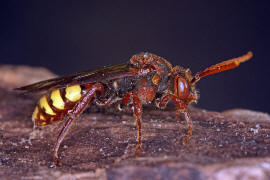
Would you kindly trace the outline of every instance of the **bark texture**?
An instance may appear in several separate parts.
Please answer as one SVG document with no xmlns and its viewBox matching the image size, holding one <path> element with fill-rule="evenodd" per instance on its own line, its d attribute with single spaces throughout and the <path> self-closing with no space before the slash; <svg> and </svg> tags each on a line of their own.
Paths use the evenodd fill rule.
<svg viewBox="0 0 270 180">
<path fill-rule="evenodd" d="M 270 139 L 269 135 L 270 129 L 270 118 L 268 114 L 249 110 L 235 109 L 222 112 L 214 112 L 190 107 L 191 115 L 194 125 L 193 134 L 189 142 L 185 146 L 181 143 L 187 132 L 186 123 L 175 118 L 175 109 L 172 105 L 163 110 L 159 110 L 153 107 L 144 107 L 142 129 L 143 153 L 139 156 L 135 157 L 136 145 L 136 130 L 135 121 L 129 106 L 120 113 L 115 106 L 103 107 L 90 106 L 76 122 L 61 145 L 59 153 L 63 166 L 51 168 L 52 160 L 52 149 L 59 131 L 64 123 L 58 123 L 47 126 L 39 131 L 33 131 L 31 117 L 35 104 L 41 95 L 35 94 L 19 94 L 9 89 L 35 81 L 53 77 L 53 74 L 46 70 L 42 69 L 42 77 L 40 73 L 41 69 L 22 67 L 0 66 L 0 114 L 0 179 L 127 179 L 209 179 L 213 180 L 240 179 L 270 179 Z"/>
</svg>

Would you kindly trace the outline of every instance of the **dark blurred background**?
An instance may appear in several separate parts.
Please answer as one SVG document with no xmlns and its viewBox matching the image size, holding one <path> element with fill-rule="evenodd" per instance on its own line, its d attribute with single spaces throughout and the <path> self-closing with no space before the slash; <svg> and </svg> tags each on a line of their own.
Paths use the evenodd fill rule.
<svg viewBox="0 0 270 180">
<path fill-rule="evenodd" d="M 0 64 L 20 64 L 45 67 L 57 74 L 61 75 L 94 68 L 126 62 L 134 54 L 144 51 L 152 52 L 169 60 L 172 64 L 190 68 L 194 73 L 221 61 L 242 55 L 251 50 L 254 54 L 254 58 L 236 69 L 202 79 L 197 86 L 200 91 L 201 97 L 197 106 L 205 109 L 221 111 L 232 108 L 246 108 L 270 113 L 269 71 L 270 15 L 269 1 L 170 1 L 56 1 L 33 1 L 0 1 Z"/>
</svg>

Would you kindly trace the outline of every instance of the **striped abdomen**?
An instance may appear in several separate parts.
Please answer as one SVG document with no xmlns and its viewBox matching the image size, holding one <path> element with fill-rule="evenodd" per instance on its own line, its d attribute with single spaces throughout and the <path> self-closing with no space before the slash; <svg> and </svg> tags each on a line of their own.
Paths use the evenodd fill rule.
<svg viewBox="0 0 270 180">
<path fill-rule="evenodd" d="M 42 126 L 50 124 L 56 121 L 58 121 L 63 120 L 64 116 L 68 113 L 67 112 L 73 108 L 76 102 L 80 100 L 82 96 L 85 92 L 82 90 L 82 86 L 78 85 L 73 85 L 75 86 L 71 86 L 64 89 L 59 89 L 53 90 L 46 94 L 42 96 L 35 108 L 34 113 L 33 111 L 32 119 L 35 125 L 40 126 Z"/>
</svg>

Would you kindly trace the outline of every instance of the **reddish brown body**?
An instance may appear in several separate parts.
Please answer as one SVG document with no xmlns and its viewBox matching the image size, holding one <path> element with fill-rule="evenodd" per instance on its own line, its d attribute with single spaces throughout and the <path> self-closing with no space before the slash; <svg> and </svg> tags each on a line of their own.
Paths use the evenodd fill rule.
<svg viewBox="0 0 270 180">
<path fill-rule="evenodd" d="M 137 155 L 141 150 L 141 121 L 143 110 L 143 104 L 149 104 L 153 102 L 159 108 L 164 108 L 171 99 L 177 108 L 177 113 L 182 113 L 187 123 L 188 129 L 187 136 L 182 140 L 185 144 L 192 134 L 192 123 L 187 108 L 190 103 L 197 101 L 198 97 L 195 87 L 195 83 L 202 77 L 237 67 L 239 64 L 248 60 L 252 57 L 252 53 L 250 52 L 243 56 L 216 64 L 193 76 L 189 69 L 185 69 L 179 66 L 174 67 L 165 59 L 150 53 L 142 53 L 133 56 L 128 63 L 103 68 L 91 71 L 87 71 L 53 79 L 47 80 L 16 89 L 21 91 L 33 92 L 46 90 L 48 92 L 40 100 L 33 114 L 33 120 L 36 126 L 43 126 L 61 120 L 65 120 L 64 126 L 59 134 L 54 149 L 54 160 L 57 165 L 60 165 L 58 154 L 59 147 L 74 119 L 76 119 L 92 101 L 99 105 L 109 105 L 113 103 L 119 103 L 120 107 L 125 105 L 132 104 L 134 115 L 136 119 L 137 133 Z"/>
</svg>

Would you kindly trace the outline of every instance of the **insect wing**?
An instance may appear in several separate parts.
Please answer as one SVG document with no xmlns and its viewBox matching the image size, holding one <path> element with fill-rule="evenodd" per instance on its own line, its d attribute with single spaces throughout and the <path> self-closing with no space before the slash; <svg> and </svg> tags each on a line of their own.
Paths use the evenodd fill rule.
<svg viewBox="0 0 270 180">
<path fill-rule="evenodd" d="M 73 74 L 60 77 L 47 80 L 39 82 L 25 86 L 18 88 L 14 89 L 17 90 L 27 92 L 37 92 L 47 90 L 55 89 L 59 89 L 76 84 L 84 84 L 96 82 L 102 82 L 120 78 L 137 75 L 136 74 L 137 69 L 132 66 L 132 65 L 128 63 L 124 63 L 124 64 L 115 65 L 102 68 L 99 69 L 86 71 Z"/>
</svg>

